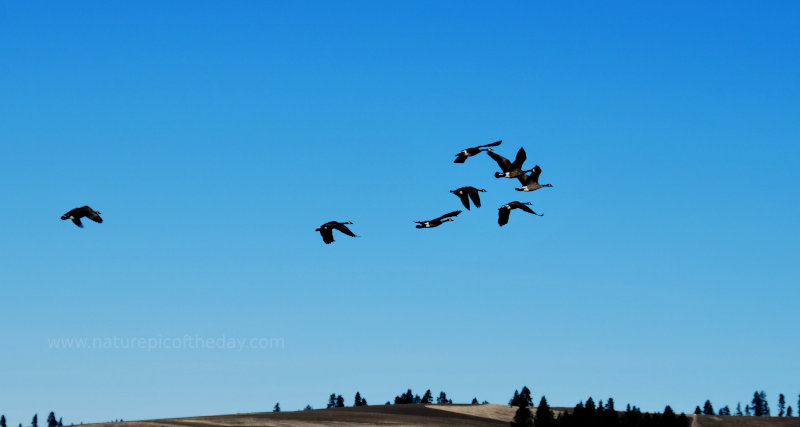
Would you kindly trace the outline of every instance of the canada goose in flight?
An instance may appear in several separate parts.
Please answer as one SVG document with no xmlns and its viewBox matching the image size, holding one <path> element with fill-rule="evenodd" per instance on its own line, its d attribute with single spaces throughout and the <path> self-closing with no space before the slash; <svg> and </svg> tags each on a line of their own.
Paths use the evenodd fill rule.
<svg viewBox="0 0 800 427">
<path fill-rule="evenodd" d="M 349 236 L 354 237 L 358 237 L 346 227 L 346 224 L 354 224 L 350 221 L 344 222 L 331 221 L 319 226 L 321 227 L 314 231 L 319 231 L 323 239 L 324 243 L 329 244 L 334 241 L 333 236 L 333 229 L 339 230 L 341 232 Z"/>
<path fill-rule="evenodd" d="M 462 150 L 456 156 L 454 163 L 464 163 L 467 158 L 478 154 L 482 151 L 492 152 L 492 148 L 482 148 L 485 147 L 492 147 L 500 145 L 503 142 L 500 139 L 499 141 Z"/>
<path fill-rule="evenodd" d="M 515 178 L 525 174 L 525 172 L 521 168 L 526 158 L 526 154 L 524 148 L 520 148 L 518 151 L 513 163 L 506 158 L 495 153 L 491 152 L 488 153 L 490 157 L 495 160 L 503 172 L 495 172 L 495 178 Z"/>
<path fill-rule="evenodd" d="M 508 223 L 510 213 L 512 209 L 520 209 L 524 211 L 535 215 L 542 216 L 544 215 L 538 214 L 526 206 L 532 203 L 528 202 L 523 203 L 518 201 L 514 201 L 500 207 L 499 210 L 498 224 L 502 226 Z"/>
<path fill-rule="evenodd" d="M 469 186 L 465 186 L 454 190 L 449 191 L 458 196 L 463 204 L 467 210 L 470 210 L 470 206 L 469 199 L 471 199 L 475 206 L 479 208 L 481 204 L 479 196 L 479 192 L 485 192 L 486 190 L 482 189 L 478 189 L 474 187 Z"/>
<path fill-rule="evenodd" d="M 98 223 L 104 222 L 100 216 L 100 212 L 94 210 L 88 206 L 84 206 L 82 207 L 73 209 L 61 216 L 61 220 L 71 219 L 74 224 L 83 229 L 83 224 L 79 218 L 86 217 Z"/>
<path fill-rule="evenodd" d="M 442 224 L 443 222 L 452 221 L 450 217 L 454 217 L 460 214 L 463 211 L 459 210 L 457 211 L 453 211 L 443 215 L 435 219 L 427 221 L 414 221 L 417 223 L 416 228 L 431 228 L 436 227 Z"/>
<path fill-rule="evenodd" d="M 552 187 L 551 183 L 542 185 L 537 182 L 541 173 L 541 168 L 537 165 L 530 171 L 531 175 L 522 175 L 517 177 L 523 187 L 515 188 L 515 190 L 520 191 L 534 191 L 544 187 Z"/>
</svg>

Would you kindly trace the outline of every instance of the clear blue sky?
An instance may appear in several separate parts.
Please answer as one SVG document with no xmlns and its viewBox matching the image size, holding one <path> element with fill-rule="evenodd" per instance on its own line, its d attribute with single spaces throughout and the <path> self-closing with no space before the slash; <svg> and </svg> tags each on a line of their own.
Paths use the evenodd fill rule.
<svg viewBox="0 0 800 427">
<path fill-rule="evenodd" d="M 382 403 L 407 389 L 445 391 L 457 403 L 477 398 L 503 404 L 523 384 L 555 405 L 572 405 L 590 395 L 659 411 L 668 403 L 687 413 L 706 400 L 733 407 L 764 388 L 774 409 L 779 392 L 797 409 L 800 303 L 798 166 L 800 126 L 800 5 L 795 2 L 508 2 L 498 7 L 480 2 L 165 2 L 0 3 L 0 175 L 4 210 L 0 307 L 0 409 L 12 427 L 53 410 L 68 423 L 270 410 L 277 400 L 284 409 L 323 406 L 329 393 L 343 393 L 349 406 L 358 390 L 372 403 Z M 283 349 L 53 349 L 47 340 L 59 338 L 180 338 L 283 338 Z M 492 178 L 496 166 L 484 155 L 453 165 L 458 149 L 504 139 L 497 152 L 512 157 L 520 146 L 553 187 L 532 193 L 513 192 L 516 182 Z M 465 184 L 485 188 L 484 205 L 435 230 L 416 230 L 413 223 L 460 207 L 450 190 Z M 353 220 L 358 239 L 337 235 L 335 244 L 324 245 L 314 228 L 330 220 Z M 102 212 L 106 222 L 79 229 L 58 216 L 85 203 Z M 531 201 L 543 218 L 514 213 L 507 227 L 496 226 L 497 207 L 511 200 Z"/>
</svg>

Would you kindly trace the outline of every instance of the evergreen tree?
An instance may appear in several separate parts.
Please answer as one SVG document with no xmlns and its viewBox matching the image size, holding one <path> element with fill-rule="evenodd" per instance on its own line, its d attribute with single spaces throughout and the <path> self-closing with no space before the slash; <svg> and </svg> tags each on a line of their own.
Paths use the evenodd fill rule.
<svg viewBox="0 0 800 427">
<path fill-rule="evenodd" d="M 31 425 L 33 427 L 38 427 L 38 414 L 35 414 L 33 417 Z"/>
<path fill-rule="evenodd" d="M 57 422 L 54 412 L 51 411 L 48 416 L 47 421 L 47 423 L 48 427 L 56 427 L 58 423 Z"/>
<path fill-rule="evenodd" d="M 433 403 L 433 399 L 432 394 L 430 389 L 427 389 L 421 400 L 421 403 L 426 404 L 431 404 Z"/>
<path fill-rule="evenodd" d="M 755 416 L 769 416 L 770 412 L 767 400 L 766 399 L 766 394 L 763 390 L 760 392 L 755 392 L 754 397 L 752 401 L 752 406 L 753 412 Z"/>
<path fill-rule="evenodd" d="M 329 400 L 327 404 L 326 408 L 334 408 L 336 405 L 336 394 L 334 393 L 329 396 Z"/>
<path fill-rule="evenodd" d="M 741 402 L 737 403 L 737 406 L 735 415 L 738 416 L 743 416 L 743 414 L 741 408 Z"/>
<path fill-rule="evenodd" d="M 6 424 L 6 419 L 4 415 L 0 415 L 0 427 L 7 427 Z"/>
<path fill-rule="evenodd" d="M 589 397 L 586 402 L 585 407 L 586 411 L 590 414 L 592 414 L 596 411 L 596 407 L 594 402 L 592 398 L 590 397 Z"/>
<path fill-rule="evenodd" d="M 510 425 L 512 427 L 534 427 L 534 422 L 532 414 L 525 400 L 518 399 L 519 406 Z M 514 392 L 519 398 L 518 393 Z"/>
<path fill-rule="evenodd" d="M 720 415 L 728 416 L 732 414 L 731 413 L 730 408 L 726 405 L 725 407 L 721 408 L 720 407 L 719 414 Z"/>
<path fill-rule="evenodd" d="M 750 417 L 751 413 L 750 405 L 746 405 L 745 410 L 745 415 Z"/>
<path fill-rule="evenodd" d="M 395 404 L 409 404 L 413 403 L 414 399 L 414 394 L 413 394 L 411 389 L 408 389 L 406 393 L 400 395 L 395 397 Z"/>
<path fill-rule="evenodd" d="M 695 415 L 699 415 L 703 413 L 702 412 L 699 406 L 696 406 L 696 408 L 694 412 Z"/>
<path fill-rule="evenodd" d="M 303 410 L 306 411 L 313 410 L 313 407 L 309 404 L 307 404 Z"/>
<path fill-rule="evenodd" d="M 474 405 L 478 405 L 479 403 L 476 396 L 472 400 L 471 404 Z"/>
<path fill-rule="evenodd" d="M 539 405 L 536 409 L 536 413 L 534 417 L 534 427 L 550 427 L 554 426 L 554 417 L 553 413 L 546 400 L 545 396 L 542 396 Z"/>
<path fill-rule="evenodd" d="M 336 399 L 335 406 L 336 407 L 343 407 L 345 406 L 343 397 L 341 396 L 343 395 L 338 395 Z"/>
<path fill-rule="evenodd" d="M 525 402 L 526 406 L 531 407 L 533 406 L 532 395 L 531 391 L 527 386 L 523 386 L 522 390 L 520 392 L 520 399 L 525 400 Z"/>
<path fill-rule="evenodd" d="M 615 411 L 613 398 L 609 397 L 609 398 L 605 406 L 605 409 L 609 411 Z"/>
<path fill-rule="evenodd" d="M 355 396 L 355 401 L 354 406 L 365 406 L 368 404 L 367 403 L 366 399 L 362 398 L 359 392 L 357 392 Z"/>
<path fill-rule="evenodd" d="M 703 410 L 703 414 L 706 415 L 714 415 L 714 412 L 713 407 L 709 399 L 704 403 Z"/>
<path fill-rule="evenodd" d="M 437 404 L 447 404 L 452 402 L 447 398 L 447 397 L 445 392 L 443 391 L 441 391 L 437 399 Z"/>
<path fill-rule="evenodd" d="M 519 398 L 519 393 L 516 389 L 512 398 L 509 402 L 509 406 L 518 406 L 520 405 Z M 800 401 L 799 399 L 799 403 L 800 405 Z"/>
<path fill-rule="evenodd" d="M 788 406 L 786 411 L 786 415 L 787 417 L 791 417 L 793 416 L 792 407 L 790 406 Z"/>
<path fill-rule="evenodd" d="M 281 412 L 280 405 L 279 407 L 279 402 L 276 402 L 276 403 L 273 408 L 273 412 Z"/>
<path fill-rule="evenodd" d="M 786 404 L 784 394 L 781 393 L 779 396 L 778 405 L 778 409 L 779 411 L 778 416 L 780 417 L 784 416 Z"/>
<path fill-rule="evenodd" d="M 414 404 L 420 404 L 422 400 L 421 399 L 419 395 L 418 394 L 414 396 L 413 401 Z"/>
</svg>

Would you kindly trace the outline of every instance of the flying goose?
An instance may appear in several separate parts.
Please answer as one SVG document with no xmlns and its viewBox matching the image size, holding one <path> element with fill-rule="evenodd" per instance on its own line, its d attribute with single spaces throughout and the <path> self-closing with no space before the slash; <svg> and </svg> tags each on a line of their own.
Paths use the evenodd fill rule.
<svg viewBox="0 0 800 427">
<path fill-rule="evenodd" d="M 458 196 L 463 204 L 467 210 L 470 210 L 470 206 L 469 199 L 471 199 L 475 206 L 479 208 L 481 204 L 479 196 L 479 192 L 485 192 L 486 190 L 482 189 L 478 189 L 474 187 L 469 186 L 465 186 L 454 190 L 449 191 Z"/>
<path fill-rule="evenodd" d="M 83 229 L 83 224 L 79 218 L 86 217 L 98 223 L 104 222 L 100 216 L 100 212 L 94 210 L 88 206 L 84 206 L 82 207 L 73 209 L 61 216 L 61 220 L 71 219 L 74 224 Z"/>
<path fill-rule="evenodd" d="M 525 174 L 525 172 L 521 168 L 526 158 L 526 154 L 524 148 L 520 148 L 518 151 L 513 163 L 506 158 L 495 153 L 491 152 L 488 153 L 490 157 L 495 160 L 503 172 L 495 172 L 495 178 L 515 178 Z"/>
<path fill-rule="evenodd" d="M 431 228 L 436 227 L 442 224 L 443 222 L 452 221 L 450 217 L 454 217 L 458 215 L 463 211 L 460 210 L 450 212 L 432 220 L 424 221 L 414 221 L 417 223 L 416 228 Z"/>
<path fill-rule="evenodd" d="M 535 215 L 544 216 L 539 214 L 538 214 L 526 206 L 532 203 L 528 202 L 523 203 L 518 201 L 514 201 L 500 207 L 499 210 L 498 224 L 502 226 L 508 223 L 509 218 L 511 210 L 516 209 L 520 209 L 524 211 Z"/>
<path fill-rule="evenodd" d="M 500 139 L 499 141 L 462 150 L 456 156 L 454 163 L 464 163 L 467 158 L 478 154 L 482 151 L 492 152 L 492 148 L 482 148 L 485 147 L 492 147 L 500 145 L 503 142 Z"/>
<path fill-rule="evenodd" d="M 515 188 L 515 190 L 520 191 L 534 191 L 544 187 L 552 187 L 551 183 L 542 185 L 537 182 L 541 173 L 541 168 L 537 165 L 532 169 L 530 170 L 531 174 L 527 175 L 523 174 L 523 175 L 517 177 L 523 187 Z"/>
<path fill-rule="evenodd" d="M 346 227 L 346 224 L 354 224 L 350 221 L 344 222 L 330 221 L 320 226 L 320 227 L 314 231 L 319 231 L 323 239 L 324 243 L 329 244 L 334 241 L 333 236 L 333 229 L 339 230 L 341 232 L 349 236 L 354 237 L 358 237 Z"/>
</svg>

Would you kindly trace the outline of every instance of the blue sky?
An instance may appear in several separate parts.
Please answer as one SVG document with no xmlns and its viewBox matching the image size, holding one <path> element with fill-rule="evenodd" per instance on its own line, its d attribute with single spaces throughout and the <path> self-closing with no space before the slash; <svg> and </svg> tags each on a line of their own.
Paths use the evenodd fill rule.
<svg viewBox="0 0 800 427">
<path fill-rule="evenodd" d="M 7 2 L 0 5 L 0 179 L 5 183 L 0 343 L 0 410 L 14 426 L 53 410 L 69 423 L 271 410 L 277 400 L 284 409 L 323 406 L 330 393 L 344 394 L 349 406 L 357 390 L 371 403 L 382 403 L 407 389 L 445 391 L 457 403 L 477 398 L 503 404 L 523 384 L 558 407 L 591 396 L 660 411 L 666 403 L 687 413 L 706 400 L 732 407 L 764 388 L 774 409 L 779 392 L 797 409 L 798 346 L 798 178 L 800 6 L 792 2 L 654 2 L 572 3 L 389 2 L 83 3 L 79 4 Z M 180 339 L 282 338 L 283 347 L 262 349 L 54 349 L 48 339 Z M 511 158 L 520 146 L 553 187 L 532 193 L 513 192 L 516 182 L 492 178 L 496 166 L 485 154 L 453 165 L 457 150 L 503 138 L 497 152 Z M 483 205 L 434 230 L 415 230 L 413 221 L 432 218 L 461 206 L 449 191 L 465 184 L 484 188 Z M 101 211 L 106 222 L 79 229 L 57 217 L 85 203 Z M 336 243 L 325 246 L 314 229 L 330 219 L 353 221 L 357 239 L 336 235 Z M 508 227 L 496 226 L 497 207 L 511 200 L 531 201 L 543 218 L 513 213 Z"/>
</svg>

